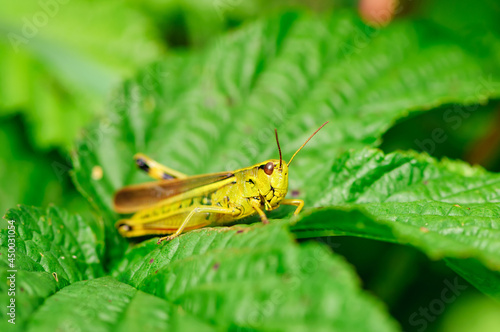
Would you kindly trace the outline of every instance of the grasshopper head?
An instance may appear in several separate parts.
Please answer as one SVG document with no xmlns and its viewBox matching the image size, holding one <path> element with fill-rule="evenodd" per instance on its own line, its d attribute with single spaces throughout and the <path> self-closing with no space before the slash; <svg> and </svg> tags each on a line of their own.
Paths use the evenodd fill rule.
<svg viewBox="0 0 500 332">
<path fill-rule="evenodd" d="M 271 210 L 278 207 L 282 199 L 286 196 L 288 188 L 288 167 L 286 163 L 276 159 L 268 160 L 258 165 L 258 173 L 257 175 L 258 179 L 257 183 L 258 189 L 264 200 L 266 210 Z"/>
<path fill-rule="evenodd" d="M 270 210 L 277 208 L 286 195 L 288 190 L 288 169 L 290 164 L 296 155 L 319 130 L 329 122 L 327 121 L 314 132 L 293 155 L 288 163 L 284 163 L 283 160 L 278 138 L 277 130 L 275 128 L 275 134 L 279 152 L 280 160 L 274 159 L 266 161 L 258 165 L 258 186 L 259 192 L 264 199 L 265 209 Z"/>
</svg>

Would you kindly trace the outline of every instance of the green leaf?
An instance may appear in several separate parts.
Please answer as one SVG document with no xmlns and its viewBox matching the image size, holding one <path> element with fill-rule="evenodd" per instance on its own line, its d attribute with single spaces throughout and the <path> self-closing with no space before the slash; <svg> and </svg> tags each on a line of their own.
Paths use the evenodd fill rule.
<svg viewBox="0 0 500 332">
<path fill-rule="evenodd" d="M 471 104 L 484 102 L 500 94 L 497 73 L 484 71 L 481 64 L 487 60 L 469 53 L 459 43 L 435 26 L 407 21 L 397 22 L 382 30 L 375 30 L 366 26 L 350 12 L 338 12 L 330 16 L 285 14 L 278 19 L 259 20 L 223 38 L 202 52 L 172 56 L 148 68 L 135 79 L 126 83 L 114 100 L 110 118 L 89 129 L 85 139 L 80 142 L 74 160 L 74 180 L 81 191 L 99 210 L 106 220 L 109 257 L 118 257 L 125 244 L 114 229 L 114 224 L 120 217 L 112 211 L 111 204 L 114 192 L 124 185 L 146 181 L 146 177 L 136 169 L 132 159 L 133 153 L 142 152 L 171 167 L 188 174 L 238 169 L 277 155 L 273 134 L 274 127 L 278 127 L 284 156 L 287 160 L 293 153 L 320 124 L 327 120 L 331 121 L 298 156 L 291 169 L 290 188 L 300 190 L 303 197 L 316 188 L 309 184 L 328 175 L 328 169 L 323 166 L 332 162 L 339 153 L 347 149 L 379 144 L 381 134 L 398 119 L 412 112 L 424 111 L 446 103 Z M 102 167 L 104 177 L 94 178 L 91 171 Z"/>
<path fill-rule="evenodd" d="M 287 224 L 276 220 L 269 225 L 239 226 L 228 228 L 212 228 L 192 231 L 164 245 L 157 245 L 155 240 L 147 241 L 130 250 L 114 272 L 119 279 L 147 292 L 158 296 L 181 306 L 186 312 L 224 329 L 263 330 L 279 330 L 288 331 L 309 329 L 326 330 L 333 328 L 343 331 L 385 331 L 396 330 L 395 323 L 386 315 L 377 301 L 361 290 L 354 271 L 340 257 L 333 255 L 326 248 L 315 243 L 297 245 L 285 228 Z"/>
<path fill-rule="evenodd" d="M 472 167 L 462 162 L 444 160 L 439 162 L 425 154 L 407 153 L 394 153 L 385 155 L 378 150 L 366 150 L 347 152 L 335 161 L 328 178 L 324 180 L 315 197 L 309 197 L 312 205 L 325 208 L 318 210 L 311 209 L 292 229 L 300 237 L 312 237 L 324 235 L 351 235 L 411 245 L 420 249 L 434 259 L 447 258 L 449 265 L 478 288 L 486 293 L 496 297 L 500 294 L 499 280 L 500 276 L 500 175 L 489 173 L 478 167 Z"/>
<path fill-rule="evenodd" d="M 44 147 L 53 145 L 68 147 L 76 136 L 77 130 L 96 115 L 102 113 L 104 98 L 121 79 L 133 73 L 135 69 L 153 60 L 160 53 L 161 43 L 151 23 L 142 13 L 119 1 L 110 1 L 99 3 L 77 0 L 67 2 L 51 1 L 40 2 L 33 0 L 21 2 L 4 2 L 0 15 L 0 32 L 4 38 L 0 38 L 0 114 L 22 111 L 29 125 L 33 140 L 37 146 Z M 129 23 L 134 22 L 133 29 Z"/>
<path fill-rule="evenodd" d="M 8 261 L 9 238 L 12 238 L 12 230 L 2 229 L 0 233 L 0 261 L 4 267 L 8 265 L 10 269 L 32 271 L 43 271 L 56 275 L 59 280 L 70 282 L 99 277 L 104 273 L 102 263 L 103 242 L 104 242 L 102 230 L 99 225 L 88 223 L 79 216 L 70 214 L 56 207 L 50 207 L 45 211 L 33 207 L 19 206 L 18 208 L 9 210 L 4 218 L 15 227 L 15 263 Z"/>
<path fill-rule="evenodd" d="M 16 319 L 19 330 L 38 331 L 68 330 L 77 326 L 83 330 L 102 331 L 117 330 L 134 331 L 140 328 L 166 330 L 192 329 L 203 330 L 245 328 L 256 328 L 262 330 L 286 330 L 303 329 L 311 325 L 323 330 L 332 325 L 347 331 L 356 330 L 363 331 L 396 330 L 396 325 L 384 312 L 380 303 L 360 290 L 354 271 L 339 257 L 333 256 L 325 248 L 313 243 L 301 246 L 295 244 L 282 223 L 277 222 L 267 226 L 239 226 L 223 233 L 220 229 L 207 229 L 191 232 L 161 247 L 151 241 L 141 244 L 139 248 L 130 250 L 125 259 L 115 272 L 121 279 L 128 280 L 139 288 L 163 298 L 147 294 L 109 277 L 76 282 L 66 287 L 68 282 L 46 272 L 30 272 L 21 270 L 15 277 L 23 281 L 15 286 L 22 296 L 16 296 L 17 310 L 25 309 Z M 144 256 L 143 247 L 156 247 Z M 352 319 L 363 315 L 365 320 Z M 2 303 L 9 299 L 4 295 Z"/>
<path fill-rule="evenodd" d="M 457 258 L 445 258 L 446 264 L 474 286 L 484 293 L 499 301 L 500 301 L 500 274 L 498 270 L 494 271 L 493 272 L 480 261 L 474 258 L 459 259 Z"/>
<path fill-rule="evenodd" d="M 14 273 L 2 269 L 0 276 L 1 280 L 13 280 L 6 278 L 14 276 L 14 288 L 15 295 L 8 293 L 13 292 L 10 288 L 8 283 L 0 282 L 0 302 L 3 308 L 7 308 L 11 303 L 11 299 L 15 299 L 13 310 L 15 313 L 15 324 L 9 323 L 8 320 L 14 318 L 14 316 L 3 315 L 0 325 L 1 331 L 25 331 L 27 322 L 31 314 L 43 303 L 45 299 L 64 287 L 69 283 L 64 279 L 56 280 L 53 274 L 45 272 L 32 272 L 21 270 Z M 3 312 L 10 313 L 10 308 Z"/>
<path fill-rule="evenodd" d="M 60 330 L 64 331 L 76 329 L 80 331 L 157 331 L 178 330 L 182 328 L 190 329 L 195 328 L 200 331 L 213 330 L 208 324 L 204 324 L 196 319 L 178 311 L 175 306 L 157 297 L 143 293 L 128 285 L 121 283 L 110 277 L 104 277 L 97 279 L 77 282 L 67 287 L 48 298 L 40 308 L 30 319 L 27 331 L 53 331 Z"/>
</svg>

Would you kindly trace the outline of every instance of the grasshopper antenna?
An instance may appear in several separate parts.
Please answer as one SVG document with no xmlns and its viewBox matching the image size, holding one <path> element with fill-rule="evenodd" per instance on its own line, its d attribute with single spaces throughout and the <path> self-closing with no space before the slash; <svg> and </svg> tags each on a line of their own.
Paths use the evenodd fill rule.
<svg viewBox="0 0 500 332">
<path fill-rule="evenodd" d="M 296 155 L 311 139 L 316 133 L 326 125 L 329 121 L 327 121 L 319 127 L 303 144 L 294 154 L 291 158 L 287 165 L 288 166 L 289 166 Z M 281 155 L 281 152 L 280 153 Z"/>
<path fill-rule="evenodd" d="M 277 129 L 275 127 L 275 134 L 278 147 L 280 158 L 280 164 L 279 168 L 282 168 L 282 154 L 279 142 L 278 137 Z"/>
</svg>

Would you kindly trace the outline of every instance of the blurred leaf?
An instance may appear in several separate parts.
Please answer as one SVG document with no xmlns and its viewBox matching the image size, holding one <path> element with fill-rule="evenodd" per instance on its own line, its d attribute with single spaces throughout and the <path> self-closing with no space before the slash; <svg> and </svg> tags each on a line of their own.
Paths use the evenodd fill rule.
<svg viewBox="0 0 500 332">
<path fill-rule="evenodd" d="M 3 219 L 14 222 L 16 235 L 15 239 L 16 253 L 14 268 L 9 262 L 7 253 L 9 234 L 7 229 L 2 229 L 0 233 L 0 261 L 3 266 L 8 266 L 12 269 L 32 271 L 43 271 L 57 275 L 58 280 L 72 282 L 101 276 L 104 272 L 101 260 L 103 249 L 103 235 L 99 225 L 95 224 L 90 224 L 77 215 L 70 215 L 66 212 L 55 207 L 49 207 L 46 211 L 33 207 L 19 206 L 18 208 L 9 210 Z"/>
<path fill-rule="evenodd" d="M 481 331 L 496 331 L 500 325 L 500 315 L 497 314 L 500 312 L 500 303 L 492 301 L 491 299 L 486 298 L 475 295 L 469 295 L 461 299 L 453 306 L 441 325 L 440 330 L 444 332 L 458 332 Z M 469 318 L 474 316 L 474 321 Z"/>
<path fill-rule="evenodd" d="M 276 0 L 272 1 L 254 0 L 245 1 L 237 0 L 176 0 L 162 1 L 152 0 L 144 1 L 129 0 L 130 3 L 135 5 L 154 19 L 170 46 L 188 46 L 192 48 L 198 48 L 219 37 L 224 32 L 232 29 L 257 18 L 294 10 L 309 11 L 325 11 L 333 8 L 338 3 L 327 0 L 304 1 L 296 0 Z"/>
<path fill-rule="evenodd" d="M 484 106 L 474 105 L 465 107 L 461 105 L 446 105 L 435 110 L 402 120 L 384 134 L 381 148 L 385 153 L 400 150 L 415 150 L 421 152 L 426 152 L 437 158 L 445 157 L 464 160 L 479 147 L 486 150 L 496 151 L 493 138 L 486 141 L 481 140 L 490 133 L 496 131 L 496 123 L 500 113 L 498 111 L 500 104 L 495 100 Z M 490 160 L 484 160 L 482 166 L 492 171 L 500 171 L 500 152 L 495 161 L 495 153 L 492 153 Z M 439 134 L 439 139 L 435 141 L 436 134 Z"/>
<path fill-rule="evenodd" d="M 323 121 L 331 121 L 300 154 L 293 166 L 290 177 L 290 189 L 299 189 L 303 197 L 316 190 L 315 184 L 328 174 L 324 164 L 330 164 L 339 153 L 347 149 L 379 144 L 381 135 L 398 119 L 416 111 L 424 111 L 446 103 L 475 104 L 500 95 L 499 78 L 481 69 L 483 59 L 469 54 L 458 44 L 433 26 L 409 22 L 396 23 L 383 30 L 374 30 L 364 25 L 352 13 L 338 13 L 328 16 L 287 14 L 275 19 L 258 21 L 220 40 L 203 52 L 172 56 L 148 68 L 134 80 L 127 82 L 114 99 L 110 118 L 90 128 L 76 150 L 74 179 L 81 192 L 98 208 L 105 218 L 109 257 L 119 257 L 125 243 L 112 226 L 119 217 L 110 208 L 114 192 L 123 185 L 146 180 L 136 169 L 132 160 L 133 153 L 142 152 L 173 168 L 189 174 L 237 169 L 277 155 L 273 137 L 273 128 L 278 126 L 285 159 L 289 157 Z M 103 169 L 103 178 L 92 179 L 92 170 Z"/>
<path fill-rule="evenodd" d="M 284 228 L 285 224 L 277 221 L 271 225 L 238 226 L 227 229 L 204 229 L 190 232 L 162 246 L 157 245 L 154 240 L 145 242 L 130 250 L 115 272 L 119 279 L 131 284 L 142 290 L 182 306 L 185 311 L 223 329 L 299 331 L 313 328 L 317 330 L 327 330 L 333 328 L 340 331 L 386 331 L 395 330 L 396 326 L 382 311 L 379 303 L 361 291 L 355 273 L 342 259 L 315 243 L 298 246 Z"/>
<path fill-rule="evenodd" d="M 24 135 L 26 129 L 20 116 L 9 116 L 1 118 L 0 123 L 0 184 L 0 216 L 4 214 L 8 208 L 12 207 L 19 203 L 29 205 L 46 206 L 51 203 L 65 206 L 65 208 L 83 206 L 88 210 L 88 204 L 77 191 L 70 179 L 69 172 L 72 166 L 70 160 L 65 160 L 58 151 L 54 150 L 41 152 L 33 148 Z"/>
<path fill-rule="evenodd" d="M 483 293 L 500 302 L 500 273 L 498 268 L 490 269 L 485 264 L 474 257 L 465 259 L 455 258 L 445 258 L 446 264 Z"/>
<path fill-rule="evenodd" d="M 132 287 L 121 283 L 110 277 L 104 277 L 92 280 L 77 282 L 65 288 L 47 299 L 40 308 L 30 319 L 27 331 L 71 331 L 76 329 L 80 331 L 161 331 L 185 329 L 190 330 L 194 328 L 198 331 L 209 331 L 213 330 L 208 324 L 204 324 L 195 319 L 175 310 L 175 306 L 162 299 L 138 291 Z M 176 323 L 177 318 L 182 317 L 182 322 Z"/>
<path fill-rule="evenodd" d="M 53 145 L 67 147 L 73 141 L 78 129 L 101 111 L 104 98 L 115 85 L 124 77 L 134 73 L 134 69 L 154 59 L 160 52 L 161 44 L 150 23 L 144 15 L 118 1 L 94 2 L 75 0 L 68 2 L 60 2 L 55 0 L 39 1 L 32 0 L 19 2 L 3 1 L 0 16 L 0 31 L 3 37 L 0 42 L 0 115 L 12 112 L 23 112 L 30 126 L 34 143 L 42 148 Z"/>
<path fill-rule="evenodd" d="M 428 156 L 414 153 L 395 153 L 386 155 L 374 150 L 363 150 L 344 154 L 334 164 L 328 178 L 324 180 L 315 197 L 310 197 L 312 205 L 319 207 L 332 206 L 327 209 L 313 210 L 292 228 L 300 237 L 311 237 L 329 235 L 351 235 L 412 245 L 427 253 L 433 259 L 448 258 L 451 267 L 482 291 L 500 299 L 500 219 L 499 174 L 489 173 L 478 167 L 471 167 L 464 163 L 445 160 L 438 162 Z M 466 262 L 455 260 L 467 258 Z"/>
<path fill-rule="evenodd" d="M 500 12 L 500 5 L 498 1 L 492 0 L 482 0 L 478 1 L 470 0 L 463 0 L 459 2 L 448 0 L 435 1 L 431 0 L 425 0 L 418 4 L 418 9 L 415 16 L 422 16 L 438 25 L 451 37 L 463 44 L 464 48 L 478 57 L 482 58 L 483 66 L 489 72 L 498 74 L 500 69 L 500 58 L 498 55 L 500 51 L 500 26 L 498 23 L 498 16 Z"/>
<path fill-rule="evenodd" d="M 420 3 L 417 12 L 420 15 L 425 16 L 443 26 L 458 33 L 462 33 L 471 32 L 471 30 L 481 28 L 489 28 L 491 33 L 500 33 L 500 27 L 497 21 L 497 15 L 500 10 L 500 4 L 494 0 L 482 0 L 478 1 L 468 0 L 463 0 L 458 3 L 451 0 L 443 0 L 439 1 L 425 0 Z M 478 41 L 485 37 L 478 34 L 474 39 Z M 455 10 L 449 10 L 452 6 Z"/>
</svg>

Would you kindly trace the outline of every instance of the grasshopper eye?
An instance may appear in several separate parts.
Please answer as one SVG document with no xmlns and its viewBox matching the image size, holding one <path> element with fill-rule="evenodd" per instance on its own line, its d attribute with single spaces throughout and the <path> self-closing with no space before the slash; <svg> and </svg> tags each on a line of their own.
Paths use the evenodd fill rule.
<svg viewBox="0 0 500 332">
<path fill-rule="evenodd" d="M 268 162 L 264 167 L 264 171 L 267 175 L 271 175 L 273 173 L 274 167 L 274 163 L 272 162 Z"/>
</svg>

